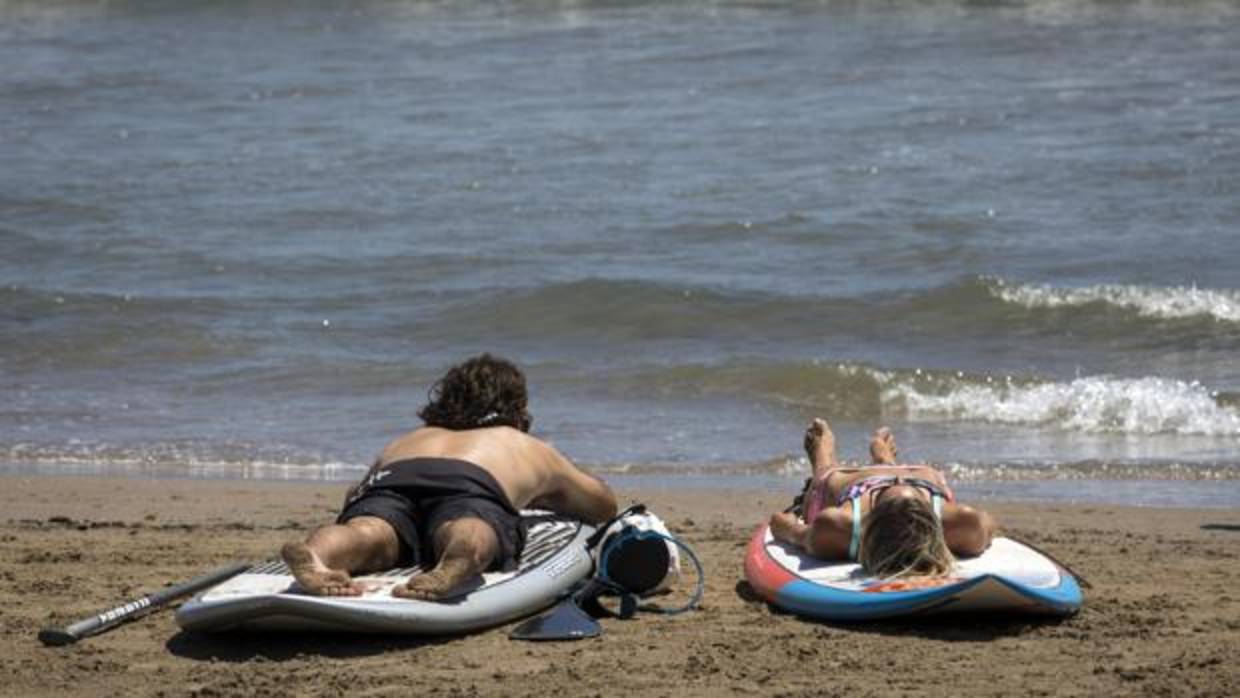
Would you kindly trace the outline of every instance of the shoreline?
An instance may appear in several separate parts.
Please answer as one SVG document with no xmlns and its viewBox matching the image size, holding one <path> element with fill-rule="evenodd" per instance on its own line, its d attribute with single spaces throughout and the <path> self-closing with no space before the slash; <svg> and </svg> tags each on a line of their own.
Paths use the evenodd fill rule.
<svg viewBox="0 0 1240 698">
<path fill-rule="evenodd" d="M 1180 479 L 1123 476 L 1103 477 L 1072 476 L 1056 477 L 1022 475 L 1008 478 L 960 477 L 960 473 L 947 469 L 947 476 L 963 499 L 976 504 L 1015 503 L 1046 505 L 1115 506 L 1137 506 L 1164 509 L 1240 509 L 1240 470 L 1228 470 L 1225 477 L 1203 477 Z M 363 467 L 313 478 L 297 471 L 286 477 L 272 477 L 270 468 L 260 476 L 250 476 L 247 471 L 228 468 L 215 469 L 211 474 L 167 465 L 151 466 L 126 470 L 98 467 L 32 466 L 4 462 L 0 467 L 0 478 L 69 478 L 172 482 L 256 483 L 345 488 L 364 472 Z M 803 477 L 777 473 L 696 470 L 685 472 L 621 472 L 585 467 L 620 489 L 688 492 L 701 490 L 744 492 L 748 496 L 773 495 L 790 499 L 803 485 Z"/>
<path fill-rule="evenodd" d="M 707 569 L 707 591 L 700 611 L 672 618 L 643 614 L 631 621 L 605 620 L 602 638 L 574 643 L 522 644 L 507 640 L 508 625 L 461 638 L 427 640 L 355 636 L 197 635 L 180 632 L 167 609 L 69 647 L 45 648 L 34 638 L 41 626 L 77 618 L 232 562 L 273 557 L 280 544 L 335 515 L 345 484 L 0 474 L 0 500 L 4 505 L 0 551 L 6 654 L 0 661 L 11 695 L 392 695 L 426 692 L 472 695 L 643 694 L 661 695 L 818 694 L 1103 694 L 1234 695 L 1240 688 L 1240 671 L 1230 659 L 1240 638 L 1240 596 L 1232 586 L 1240 557 L 1240 514 L 1234 510 L 986 502 L 1005 530 L 1053 552 L 1091 583 L 1082 613 L 1061 621 L 963 616 L 847 625 L 815 623 L 773 611 L 744 593 L 741 559 L 748 537 L 764 516 L 786 504 L 787 494 L 745 490 L 616 488 L 622 503 L 645 501 L 694 549 Z"/>
</svg>

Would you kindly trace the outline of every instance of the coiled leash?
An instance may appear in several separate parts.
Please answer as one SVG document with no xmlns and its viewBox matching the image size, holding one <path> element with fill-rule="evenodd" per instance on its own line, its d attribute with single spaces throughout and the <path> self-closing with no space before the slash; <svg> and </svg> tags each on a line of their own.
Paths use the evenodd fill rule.
<svg viewBox="0 0 1240 698">
<path fill-rule="evenodd" d="M 642 530 L 632 525 L 626 525 L 617 533 L 607 536 L 606 532 L 617 522 L 629 516 L 647 514 L 646 505 L 638 504 L 625 510 L 599 529 L 587 542 L 588 548 L 593 549 L 601 546 L 595 575 L 573 596 L 583 609 L 596 616 L 612 616 L 629 620 L 638 610 L 668 615 L 681 614 L 697 607 L 704 593 L 704 570 L 694 551 L 677 537 L 652 530 Z M 670 558 L 666 543 L 674 544 L 693 564 L 697 577 L 694 591 L 687 603 L 677 607 L 668 607 L 640 601 L 641 596 L 655 589 L 668 573 Z M 600 603 L 601 596 L 614 596 L 620 599 L 619 612 L 611 611 Z"/>
<path fill-rule="evenodd" d="M 704 592 L 704 570 L 698 558 L 688 546 L 673 536 L 654 530 L 644 530 L 631 523 L 624 524 L 617 533 L 606 535 L 612 526 L 630 516 L 648 515 L 649 525 L 667 529 L 653 514 L 647 514 L 645 506 L 640 504 L 629 508 L 598 529 L 588 538 L 586 547 L 591 553 L 599 548 L 595 574 L 566 593 L 556 605 L 541 615 L 523 622 L 510 632 L 510 639 L 537 641 L 576 640 L 599 636 L 603 629 L 595 618 L 611 616 L 627 620 L 640 610 L 672 616 L 696 608 Z M 671 608 L 639 602 L 640 596 L 656 591 L 673 569 L 668 543 L 682 550 L 695 567 L 697 575 L 696 589 L 687 604 Z M 599 601 L 602 596 L 614 596 L 620 599 L 619 613 L 609 610 Z"/>
</svg>

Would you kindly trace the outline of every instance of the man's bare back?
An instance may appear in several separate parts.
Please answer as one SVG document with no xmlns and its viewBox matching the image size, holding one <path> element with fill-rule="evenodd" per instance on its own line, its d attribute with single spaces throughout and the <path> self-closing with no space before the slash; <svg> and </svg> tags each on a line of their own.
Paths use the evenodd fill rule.
<svg viewBox="0 0 1240 698">
<path fill-rule="evenodd" d="M 545 508 L 591 523 L 602 523 L 616 514 L 614 496 L 603 482 L 584 473 L 552 447 L 540 440 L 511 427 L 502 426 L 462 431 L 431 427 L 417 429 L 394 440 L 383 450 L 367 477 L 391 464 L 418 458 L 445 458 L 470 462 L 489 472 L 501 486 L 514 508 Z"/>
<path fill-rule="evenodd" d="M 543 508 L 591 523 L 601 523 L 615 516 L 618 503 L 608 486 L 580 470 L 552 446 L 528 434 L 530 424 L 524 375 L 514 364 L 485 353 L 454 366 L 432 388 L 430 402 L 418 412 L 427 425 L 391 441 L 362 480 L 350 489 L 337 522 L 317 529 L 303 542 L 288 542 L 280 553 L 303 589 L 312 594 L 354 596 L 364 592 L 350 575 L 392 568 L 400 560 L 434 564 L 433 569 L 392 590 L 396 596 L 435 601 L 465 579 L 494 565 L 513 569 L 523 542 L 519 509 Z"/>
</svg>

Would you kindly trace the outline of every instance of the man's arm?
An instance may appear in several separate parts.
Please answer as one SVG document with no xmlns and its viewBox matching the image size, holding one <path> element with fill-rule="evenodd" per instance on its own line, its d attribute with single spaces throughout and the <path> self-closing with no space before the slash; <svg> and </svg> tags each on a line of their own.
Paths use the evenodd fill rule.
<svg viewBox="0 0 1240 698">
<path fill-rule="evenodd" d="M 531 502 L 534 506 L 548 509 L 593 524 L 604 523 L 614 517 L 618 510 L 617 500 L 609 486 L 600 479 L 584 472 L 550 446 L 545 446 L 551 473 L 543 493 Z"/>
</svg>

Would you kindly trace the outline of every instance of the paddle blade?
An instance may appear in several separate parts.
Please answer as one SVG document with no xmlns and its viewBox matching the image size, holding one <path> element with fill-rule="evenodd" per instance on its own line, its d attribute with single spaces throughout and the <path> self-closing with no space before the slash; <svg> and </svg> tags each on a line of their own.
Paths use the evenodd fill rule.
<svg viewBox="0 0 1240 698">
<path fill-rule="evenodd" d="M 601 625 L 586 613 L 570 598 L 563 601 L 544 614 L 523 622 L 511 631 L 509 639 L 518 640 L 542 641 L 563 640 L 576 640 L 595 637 L 602 633 Z"/>
</svg>

